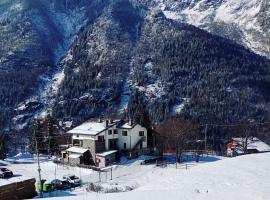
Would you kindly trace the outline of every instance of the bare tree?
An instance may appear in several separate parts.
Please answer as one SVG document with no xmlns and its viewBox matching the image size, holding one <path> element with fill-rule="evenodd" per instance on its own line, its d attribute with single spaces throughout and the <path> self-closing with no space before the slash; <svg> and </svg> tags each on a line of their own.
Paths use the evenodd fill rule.
<svg viewBox="0 0 270 200">
<path fill-rule="evenodd" d="M 178 118 L 173 118 L 164 122 L 157 126 L 156 131 L 155 129 L 156 133 L 157 146 L 161 149 L 171 149 L 175 150 L 176 154 L 176 158 L 181 161 L 181 157 L 183 150 L 187 148 L 195 141 L 198 130 L 194 125 L 194 124 L 189 121 Z"/>
<path fill-rule="evenodd" d="M 248 150 L 248 146 L 253 142 L 253 139 L 257 134 L 255 125 L 248 121 L 242 123 L 238 126 L 236 128 L 237 134 L 239 137 L 236 142 L 237 142 L 237 147 L 245 154 L 246 154 Z"/>
</svg>

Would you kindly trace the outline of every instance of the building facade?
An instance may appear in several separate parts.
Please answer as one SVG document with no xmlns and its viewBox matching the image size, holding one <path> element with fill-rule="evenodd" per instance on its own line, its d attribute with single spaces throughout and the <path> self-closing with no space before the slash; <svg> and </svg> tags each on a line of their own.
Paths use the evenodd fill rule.
<svg viewBox="0 0 270 200">
<path fill-rule="evenodd" d="M 131 152 L 136 152 L 137 155 L 142 154 L 139 152 L 144 152 L 147 148 L 147 129 L 139 124 L 132 123 L 132 121 L 116 120 L 101 120 L 97 121 L 90 121 L 86 122 L 79 126 L 67 132 L 67 133 L 72 135 L 72 146 L 81 149 L 84 154 L 87 149 L 90 153 L 90 159 L 93 164 L 97 164 L 97 162 L 101 159 L 97 159 L 97 154 L 101 155 L 105 155 L 105 163 L 108 164 L 106 161 L 106 155 L 111 163 L 111 157 L 116 157 L 105 152 L 114 152 L 118 151 Z M 68 148 L 66 156 L 71 155 Z"/>
</svg>

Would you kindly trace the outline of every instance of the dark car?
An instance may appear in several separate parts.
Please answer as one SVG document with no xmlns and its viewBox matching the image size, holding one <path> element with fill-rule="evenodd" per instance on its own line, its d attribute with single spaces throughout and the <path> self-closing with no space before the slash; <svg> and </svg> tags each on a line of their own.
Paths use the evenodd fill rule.
<svg viewBox="0 0 270 200">
<path fill-rule="evenodd" d="M 62 177 L 64 178 L 63 179 L 68 181 L 71 185 L 72 187 L 76 187 L 81 185 L 81 181 L 80 178 L 74 175 L 66 175 Z"/>
<path fill-rule="evenodd" d="M 52 181 L 51 182 L 53 189 L 58 190 L 63 190 L 71 188 L 71 186 L 70 182 L 66 180 L 55 179 Z"/>
<path fill-rule="evenodd" d="M 6 168 L 0 168 L 0 178 L 5 178 L 12 177 L 13 176 L 13 172 L 10 170 Z"/>
</svg>

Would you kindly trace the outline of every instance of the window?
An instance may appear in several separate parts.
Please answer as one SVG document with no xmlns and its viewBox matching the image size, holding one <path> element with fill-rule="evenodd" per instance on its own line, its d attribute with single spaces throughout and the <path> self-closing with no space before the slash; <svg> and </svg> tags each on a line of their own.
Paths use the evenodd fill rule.
<svg viewBox="0 0 270 200">
<path fill-rule="evenodd" d="M 124 143 L 124 149 L 126 149 L 126 143 Z"/>
<path fill-rule="evenodd" d="M 76 140 L 73 140 L 73 146 L 83 146 L 81 145 L 82 141 L 78 140 L 74 139 Z"/>
<path fill-rule="evenodd" d="M 111 135 L 112 134 L 112 130 L 108 130 L 108 135 Z"/>
<path fill-rule="evenodd" d="M 122 131 L 122 136 L 127 136 L 127 131 Z"/>
<path fill-rule="evenodd" d="M 118 132 L 116 128 L 114 131 L 114 134 L 118 134 Z"/>
<path fill-rule="evenodd" d="M 79 138 L 79 134 L 77 134 L 76 137 Z"/>
<path fill-rule="evenodd" d="M 139 136 L 144 136 L 144 131 L 139 131 Z"/>
<path fill-rule="evenodd" d="M 104 142 L 105 140 L 104 136 L 98 136 L 98 142 Z"/>
</svg>

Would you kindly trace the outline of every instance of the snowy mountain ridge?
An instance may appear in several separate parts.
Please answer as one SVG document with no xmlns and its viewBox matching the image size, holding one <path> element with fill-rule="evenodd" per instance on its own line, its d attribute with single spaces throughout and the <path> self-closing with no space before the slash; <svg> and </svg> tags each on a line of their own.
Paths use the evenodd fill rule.
<svg viewBox="0 0 270 200">
<path fill-rule="evenodd" d="M 5 42 L 0 47 L 0 79 L 3 83 L 0 87 L 0 127 L 15 128 L 21 129 L 29 125 L 34 116 L 45 115 L 49 109 L 57 119 L 72 118 L 78 123 L 91 117 L 104 116 L 110 110 L 119 114 L 126 112 L 133 117 L 139 118 L 141 113 L 154 121 L 161 121 L 169 116 L 183 114 L 196 120 L 202 116 L 205 108 L 215 109 L 221 120 L 235 121 L 240 119 L 238 113 L 244 112 L 234 106 L 240 101 L 239 96 L 245 96 L 244 102 L 263 119 L 268 118 L 268 60 L 252 53 L 241 45 L 247 47 L 253 51 L 269 57 L 269 3 L 265 0 L 238 1 L 226 0 L 143 0 L 95 0 L 91 1 L 85 0 L 72 1 L 58 0 L 19 0 L 10 1 L 5 0 L 0 2 L 0 40 Z M 212 104 L 213 99 L 215 106 L 205 104 Z"/>
<path fill-rule="evenodd" d="M 245 46 L 257 53 L 270 57 L 270 41 L 269 37 L 270 31 L 269 29 L 265 31 L 262 26 L 260 14 L 265 6 L 270 3 L 266 0 L 241 0 L 237 1 L 233 0 L 217 0 L 212 1 L 206 0 L 183 0 L 181 1 L 167 0 L 155 1 L 155 4 L 151 6 L 160 8 L 168 18 L 186 23 L 192 24 L 209 32 L 220 35 L 235 41 L 240 44 Z M 264 14 L 264 20 L 269 20 L 269 12 Z"/>
</svg>

